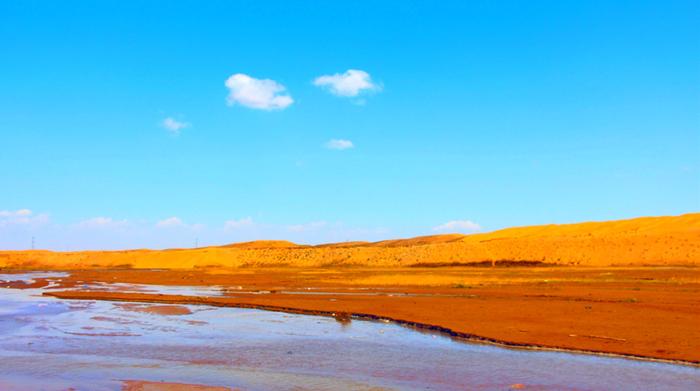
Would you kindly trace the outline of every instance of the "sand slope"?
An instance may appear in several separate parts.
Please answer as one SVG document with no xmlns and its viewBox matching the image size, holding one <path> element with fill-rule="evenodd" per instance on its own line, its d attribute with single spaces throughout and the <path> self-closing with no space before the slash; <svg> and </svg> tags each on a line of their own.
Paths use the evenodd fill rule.
<svg viewBox="0 0 700 391">
<path fill-rule="evenodd" d="M 241 243 L 224 246 L 193 249 L 63 252 L 39 251 L 0 251 L 0 267 L 45 268 L 133 267 L 142 268 L 185 268 L 215 266 L 240 267 L 263 266 L 281 266 L 304 267 L 356 265 L 360 266 L 381 267 L 482 262 L 499 260 L 520 261 L 535 261 L 566 265 L 594 266 L 637 265 L 700 265 L 700 213 L 677 216 L 649 217 L 615 221 L 510 228 L 483 234 L 466 235 L 452 234 L 383 241 L 373 243 L 359 242 L 304 246 L 285 241 L 262 241 Z"/>
</svg>

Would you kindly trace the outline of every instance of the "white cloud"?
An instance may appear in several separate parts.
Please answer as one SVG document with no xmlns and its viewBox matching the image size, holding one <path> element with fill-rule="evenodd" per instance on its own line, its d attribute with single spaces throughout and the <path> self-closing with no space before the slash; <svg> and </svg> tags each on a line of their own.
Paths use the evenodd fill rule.
<svg viewBox="0 0 700 391">
<path fill-rule="evenodd" d="M 325 88 L 335 95 L 346 97 L 354 97 L 365 91 L 377 91 L 382 88 L 373 82 L 370 75 L 366 72 L 361 70 L 355 70 L 351 69 L 342 74 L 325 75 L 317 77 L 313 82 L 314 85 Z"/>
<path fill-rule="evenodd" d="M 48 214 L 39 214 L 27 209 L 0 210 L 0 249 L 22 249 L 29 248 L 35 236 L 38 248 L 66 251 L 89 249 L 114 250 L 134 248 L 175 248 L 192 247 L 195 243 L 211 245 L 262 239 L 284 239 L 299 243 L 326 243 L 359 240 L 384 240 L 390 232 L 385 228 L 347 226 L 341 222 L 334 222 L 318 220 L 297 223 L 292 221 L 281 223 L 269 223 L 259 222 L 251 217 L 240 217 L 226 221 L 220 221 L 216 227 L 192 223 L 174 215 L 160 220 L 132 218 L 122 219 L 100 216 L 63 223 L 51 222 Z"/>
<path fill-rule="evenodd" d="M 227 105 L 239 104 L 243 106 L 255 109 L 270 110 L 280 110 L 286 108 L 294 102 L 290 95 L 285 94 L 286 88 L 282 85 L 273 80 L 267 79 L 256 79 L 243 73 L 238 73 L 231 76 L 225 81 L 225 85 L 229 90 L 229 94 L 227 98 Z"/>
<path fill-rule="evenodd" d="M 92 229 L 97 228 L 99 229 L 125 227 L 128 223 L 127 220 L 115 220 L 111 218 L 107 217 L 94 217 L 96 218 L 87 219 L 79 222 L 75 225 L 80 228 L 85 228 Z"/>
<path fill-rule="evenodd" d="M 481 230 L 481 226 L 476 223 L 468 220 L 453 220 L 440 225 L 433 228 L 433 231 L 448 232 L 476 232 Z"/>
<path fill-rule="evenodd" d="M 224 229 L 227 230 L 235 230 L 244 228 L 252 226 L 254 223 L 252 218 L 250 217 L 246 217 L 238 220 L 229 220 L 224 223 Z"/>
<path fill-rule="evenodd" d="M 186 226 L 180 218 L 176 217 L 171 217 L 157 222 L 156 225 L 159 228 L 165 228 L 184 227 Z"/>
<path fill-rule="evenodd" d="M 21 209 L 14 211 L 10 211 L 4 210 L 0 211 L 0 218 L 18 217 L 29 216 L 33 214 L 32 210 L 26 209 Z"/>
<path fill-rule="evenodd" d="M 0 227 L 14 225 L 44 224 L 49 221 L 48 215 L 42 214 L 37 215 L 28 209 L 20 209 L 15 211 L 5 210 L 0 210 Z"/>
<path fill-rule="evenodd" d="M 205 229 L 206 227 L 204 224 L 198 223 L 189 224 L 184 222 L 184 221 L 177 217 L 173 216 L 159 221 L 154 225 L 158 228 L 164 228 L 168 229 L 175 228 L 190 229 L 196 231 L 200 231 Z"/>
<path fill-rule="evenodd" d="M 291 232 L 306 232 L 321 229 L 327 226 L 327 223 L 324 221 L 314 221 L 316 222 L 311 222 L 303 224 L 299 224 L 287 226 L 287 230 Z"/>
<path fill-rule="evenodd" d="M 349 140 L 339 139 L 332 139 L 325 144 L 325 147 L 329 149 L 342 150 L 354 148 L 354 146 L 353 142 Z"/>
<path fill-rule="evenodd" d="M 171 117 L 167 117 L 162 121 L 161 125 L 171 133 L 174 134 L 180 134 L 180 130 L 188 127 L 191 125 L 188 123 L 179 121 Z"/>
</svg>

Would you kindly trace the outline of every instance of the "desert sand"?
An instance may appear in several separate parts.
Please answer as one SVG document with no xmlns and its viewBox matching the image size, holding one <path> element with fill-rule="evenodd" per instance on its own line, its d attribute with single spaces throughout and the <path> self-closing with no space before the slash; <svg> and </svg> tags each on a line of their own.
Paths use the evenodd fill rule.
<svg viewBox="0 0 700 391">
<path fill-rule="evenodd" d="M 593 266 L 700 265 L 700 213 L 666 217 L 650 217 L 616 221 L 512 228 L 487 233 L 467 235 L 451 234 L 367 243 L 363 242 L 325 244 L 314 246 L 299 245 L 285 241 L 260 241 L 193 249 L 63 252 L 39 251 L 0 251 L 0 266 L 28 269 L 46 268 L 57 269 L 76 269 L 114 267 L 153 268 L 236 267 L 325 267 L 352 266 L 385 267 L 425 266 L 445 264 L 464 264 L 501 261 L 522 261 L 571 266 Z"/>
<path fill-rule="evenodd" d="M 123 391 L 234 391 L 230 388 L 226 387 L 209 386 L 203 385 L 162 382 L 136 381 L 134 380 L 128 380 L 123 382 Z"/>
</svg>

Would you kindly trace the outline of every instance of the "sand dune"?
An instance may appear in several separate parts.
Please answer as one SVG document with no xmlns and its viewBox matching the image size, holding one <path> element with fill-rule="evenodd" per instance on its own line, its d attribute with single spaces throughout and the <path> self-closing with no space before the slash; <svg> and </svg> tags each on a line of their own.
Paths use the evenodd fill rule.
<svg viewBox="0 0 700 391">
<path fill-rule="evenodd" d="M 395 267 L 422 265 L 466 264 L 501 260 L 539 262 L 563 265 L 588 266 L 659 265 L 700 265 L 700 213 L 677 216 L 650 217 L 613 221 L 509 228 L 488 233 L 468 235 L 452 234 L 420 237 L 371 243 L 361 242 L 337 243 L 314 246 L 299 245 L 285 241 L 258 241 L 194 249 L 62 252 L 40 251 L 0 251 L 0 267 L 73 269 L 99 267 L 174 268 L 186 268 L 216 266 L 233 267 L 257 267 L 280 266 L 301 267 L 344 266 Z"/>
<path fill-rule="evenodd" d="M 253 249 L 276 248 L 291 248 L 304 247 L 289 241 L 281 240 L 257 240 L 259 241 L 254 241 L 235 243 L 219 246 L 217 247 L 224 248 L 242 248 Z"/>
</svg>

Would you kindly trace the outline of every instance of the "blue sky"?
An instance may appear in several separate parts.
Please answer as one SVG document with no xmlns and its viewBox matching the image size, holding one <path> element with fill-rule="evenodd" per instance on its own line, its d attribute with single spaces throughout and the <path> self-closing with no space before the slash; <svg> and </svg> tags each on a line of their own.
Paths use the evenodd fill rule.
<svg viewBox="0 0 700 391">
<path fill-rule="evenodd" d="M 257 239 L 289 239 L 304 243 L 351 240 L 370 240 L 447 232 L 485 231 L 511 226 L 678 214 L 700 211 L 700 5 L 697 1 L 573 2 L 393 2 L 133 1 L 73 2 L 3 1 L 0 5 L 0 188 L 0 248 L 28 248 L 34 235 L 38 248 L 65 249 L 193 246 Z"/>
</svg>

